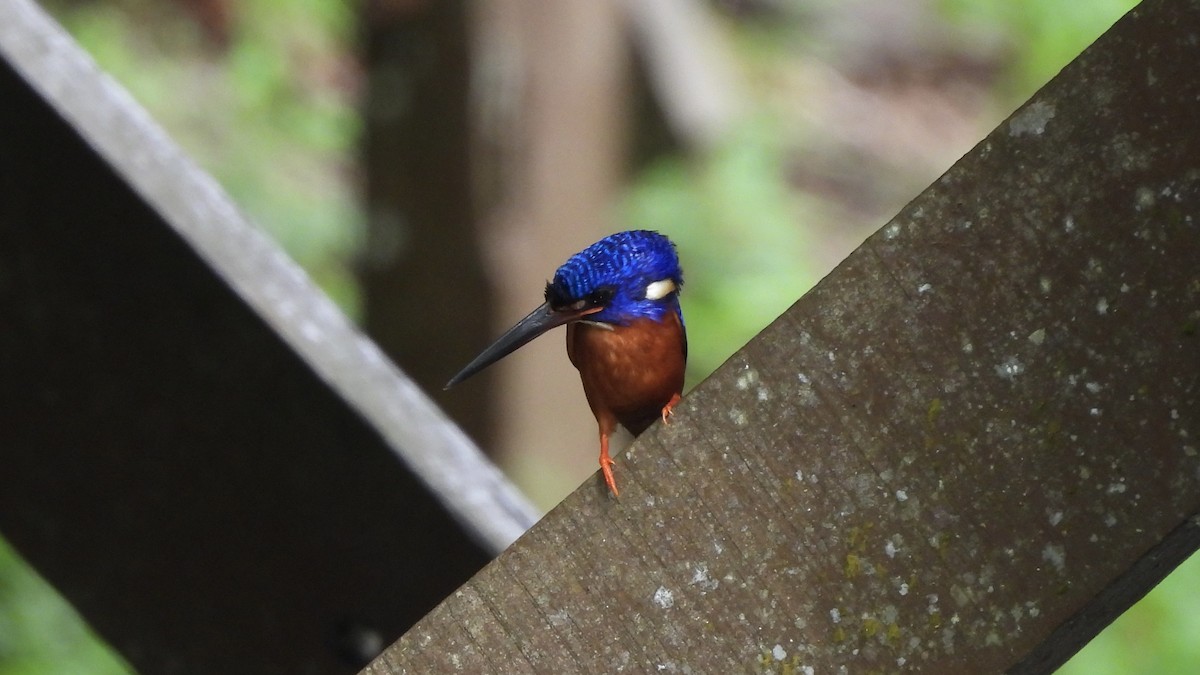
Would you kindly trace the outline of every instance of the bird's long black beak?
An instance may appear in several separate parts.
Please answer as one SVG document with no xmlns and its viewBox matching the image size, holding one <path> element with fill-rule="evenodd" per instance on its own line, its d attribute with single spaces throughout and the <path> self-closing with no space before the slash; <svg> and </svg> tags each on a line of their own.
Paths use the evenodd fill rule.
<svg viewBox="0 0 1200 675">
<path fill-rule="evenodd" d="M 581 318 L 601 308 L 595 308 L 588 310 L 554 310 L 548 301 L 537 308 L 507 331 L 466 366 L 445 385 L 445 390 L 463 381 L 509 354 L 544 333 L 556 327 Z"/>
</svg>

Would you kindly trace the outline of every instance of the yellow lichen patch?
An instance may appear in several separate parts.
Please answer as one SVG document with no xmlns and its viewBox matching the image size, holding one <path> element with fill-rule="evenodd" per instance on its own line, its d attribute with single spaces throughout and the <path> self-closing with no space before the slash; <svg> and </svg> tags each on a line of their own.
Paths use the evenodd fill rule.
<svg viewBox="0 0 1200 675">
<path fill-rule="evenodd" d="M 1047 441 L 1053 442 L 1059 439 L 1062 430 L 1060 421 L 1051 418 L 1044 426 L 1044 431 Z"/>
<path fill-rule="evenodd" d="M 874 526 L 874 523 L 864 523 L 863 525 L 851 527 L 849 531 L 849 539 L 848 543 L 851 550 L 857 552 L 865 552 L 867 539 Z"/>
<path fill-rule="evenodd" d="M 844 569 L 844 576 L 848 579 L 852 579 L 858 576 L 861 571 L 861 563 L 859 558 L 854 552 L 846 555 L 846 561 Z"/>
<path fill-rule="evenodd" d="M 939 532 L 930 539 L 930 545 L 933 546 L 940 556 L 944 559 L 950 545 L 951 536 L 945 532 Z"/>
<path fill-rule="evenodd" d="M 774 650 L 763 648 L 758 658 L 759 670 L 766 673 L 776 673 L 780 675 L 796 675 L 803 672 L 803 662 L 799 654 L 786 655 L 777 652 L 783 648 L 776 644 Z"/>
<path fill-rule="evenodd" d="M 886 635 L 887 641 L 890 646 L 897 649 L 900 645 L 902 636 L 902 631 L 897 623 L 891 623 L 887 628 Z"/>
<path fill-rule="evenodd" d="M 929 628 L 933 629 L 937 629 L 941 627 L 942 623 L 942 617 L 940 612 L 935 611 L 930 613 L 928 621 Z"/>
<path fill-rule="evenodd" d="M 787 660 L 781 663 L 780 675 L 794 675 L 801 672 L 802 663 L 798 655 L 794 655 Z"/>
<path fill-rule="evenodd" d="M 933 427 L 942 410 L 942 402 L 940 398 L 933 398 L 930 403 L 927 410 L 927 423 L 929 427 Z"/>
</svg>

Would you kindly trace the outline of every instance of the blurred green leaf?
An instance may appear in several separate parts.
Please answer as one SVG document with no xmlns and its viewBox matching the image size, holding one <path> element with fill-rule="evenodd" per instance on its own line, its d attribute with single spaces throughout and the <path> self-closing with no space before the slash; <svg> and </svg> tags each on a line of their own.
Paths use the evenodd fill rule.
<svg viewBox="0 0 1200 675">
<path fill-rule="evenodd" d="M 1127 675 L 1133 673 L 1153 673 L 1157 675 L 1184 675 L 1196 672 L 1200 661 L 1200 614 L 1197 610 L 1197 591 L 1200 587 L 1200 554 L 1193 554 L 1142 600 L 1120 617 L 1059 670 L 1060 675 Z"/>
<path fill-rule="evenodd" d="M 1070 0 L 1012 0 L 1005 2 L 994 0 L 940 0 L 939 7 L 946 16 L 958 24 L 963 30 L 1000 36 L 1010 44 L 1014 53 L 1013 68 L 1009 75 L 1007 94 L 1019 102 L 1029 97 L 1093 42 L 1123 15 L 1138 4 L 1137 0 L 1092 0 L 1085 2 Z"/>
<path fill-rule="evenodd" d="M 91 632 L 70 605 L 24 563 L 4 540 L 0 538 L 0 675 L 44 675 L 48 673 L 86 673 L 96 675 L 117 675 L 131 672 L 127 665 L 110 649 Z"/>
<path fill-rule="evenodd" d="M 676 156 L 658 161 L 636 180 L 623 205 L 623 222 L 630 228 L 660 230 L 675 240 L 685 261 L 685 290 L 681 296 L 689 333 L 689 382 L 696 382 L 708 374 L 802 295 L 816 281 L 806 257 L 805 198 L 789 190 L 785 182 L 777 126 L 764 116 L 747 123 L 710 156 L 693 162 Z"/>
</svg>

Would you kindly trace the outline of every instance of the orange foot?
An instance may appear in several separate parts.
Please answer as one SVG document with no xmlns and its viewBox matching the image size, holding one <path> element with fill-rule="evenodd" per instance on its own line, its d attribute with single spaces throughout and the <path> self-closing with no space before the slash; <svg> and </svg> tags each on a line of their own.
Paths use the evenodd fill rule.
<svg viewBox="0 0 1200 675">
<path fill-rule="evenodd" d="M 669 424 L 669 417 L 673 415 L 673 407 L 681 400 L 681 396 L 677 393 L 672 396 L 672 397 L 667 404 L 663 407 L 661 412 L 663 424 Z"/>
<path fill-rule="evenodd" d="M 599 462 L 606 484 L 612 493 L 614 497 L 620 496 L 611 467 L 615 464 L 608 452 L 608 438 L 607 434 L 601 434 L 601 449 L 599 458 Z"/>
</svg>

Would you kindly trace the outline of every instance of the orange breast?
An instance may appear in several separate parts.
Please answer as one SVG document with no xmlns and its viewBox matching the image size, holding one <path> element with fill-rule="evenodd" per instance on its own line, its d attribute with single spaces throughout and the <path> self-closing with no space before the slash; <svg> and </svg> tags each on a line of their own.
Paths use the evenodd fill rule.
<svg viewBox="0 0 1200 675">
<path fill-rule="evenodd" d="M 645 430 L 661 413 L 662 409 L 674 395 L 681 394 L 684 380 L 685 361 L 683 328 L 677 315 L 670 312 L 662 322 L 641 318 L 626 326 L 614 326 L 612 330 L 585 323 L 572 323 L 567 326 L 567 350 L 572 364 L 579 370 L 586 397 L 603 433 L 610 433 L 617 422 L 636 435 Z"/>
</svg>

